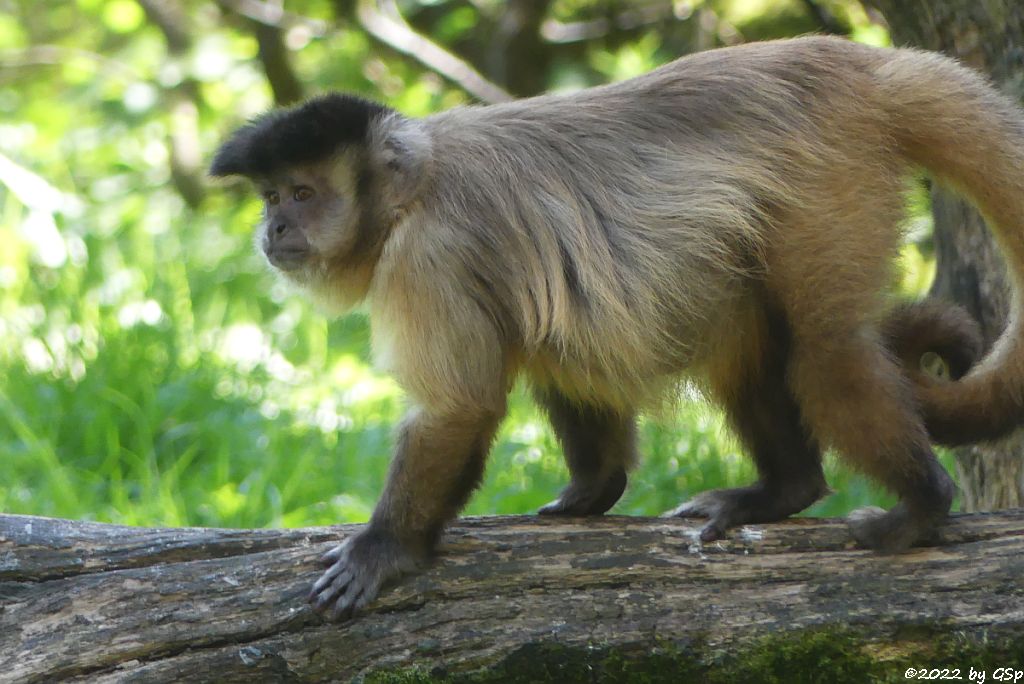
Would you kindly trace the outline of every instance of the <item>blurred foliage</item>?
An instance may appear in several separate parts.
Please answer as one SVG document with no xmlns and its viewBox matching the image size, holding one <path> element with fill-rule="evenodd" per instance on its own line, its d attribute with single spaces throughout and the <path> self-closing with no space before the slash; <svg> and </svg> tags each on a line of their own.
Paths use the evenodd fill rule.
<svg viewBox="0 0 1024 684">
<path fill-rule="evenodd" d="M 400 12 L 405 24 L 513 93 L 575 88 L 634 75 L 687 51 L 763 38 L 834 29 L 869 42 L 884 43 L 886 32 L 853 1 L 696 0 L 691 2 L 563 0 L 502 3 L 495 0 L 406 0 L 398 5 L 319 0 L 233 2 L 225 0 L 0 0 L 0 510 L 151 525 L 297 525 L 366 520 L 384 480 L 393 426 L 403 409 L 400 390 L 368 364 L 368 320 L 362 312 L 331 322 L 267 273 L 251 249 L 249 234 L 260 208 L 241 183 L 209 188 L 202 168 L 223 133 L 282 98 L 290 76 L 309 94 L 329 88 L 360 92 L 417 116 L 471 100 L 452 74 L 439 74 L 416 55 L 405 56 L 364 26 L 368 12 Z M 642 423 L 643 463 L 617 512 L 654 515 L 700 489 L 745 483 L 754 476 L 714 410 L 697 403 L 662 421 Z M 482 488 L 469 505 L 468 513 L 529 512 L 556 494 L 566 478 L 556 441 L 522 390 L 517 388 Z M 839 493 L 813 509 L 813 513 L 837 514 L 880 497 L 863 479 L 832 466 L 830 479 Z M 906 259 L 914 274 L 927 273 L 928 262 L 913 248 Z M 917 291 L 926 283 L 916 274 L 905 285 Z"/>
</svg>

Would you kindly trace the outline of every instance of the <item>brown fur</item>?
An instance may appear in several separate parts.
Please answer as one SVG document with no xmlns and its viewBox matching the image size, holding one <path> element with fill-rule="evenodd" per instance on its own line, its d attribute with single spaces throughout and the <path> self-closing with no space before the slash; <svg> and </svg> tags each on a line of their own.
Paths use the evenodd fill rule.
<svg viewBox="0 0 1024 684">
<path fill-rule="evenodd" d="M 979 324 L 961 307 L 932 299 L 926 299 L 921 301 L 901 303 L 893 308 L 886 316 L 881 328 L 886 345 L 897 357 L 907 373 L 919 383 L 928 383 L 936 379 L 946 379 L 959 380 L 977 363 L 984 353 L 984 344 Z M 922 366 L 928 352 L 936 355 L 942 360 L 941 377 L 926 373 Z"/>
<path fill-rule="evenodd" d="M 1010 430 L 1024 418 L 1024 325 L 1017 314 L 993 351 L 978 364 L 977 334 L 965 317 L 930 303 L 886 312 L 907 173 L 919 166 L 960 189 L 990 218 L 1019 290 L 1024 273 L 1024 116 L 976 75 L 941 56 L 908 50 L 875 49 L 831 38 L 806 38 L 699 53 L 622 84 L 486 107 L 458 108 L 418 121 L 381 109 L 336 117 L 366 123 L 366 140 L 323 153 L 334 177 L 320 192 L 320 220 L 298 221 L 302 206 L 269 207 L 264 234 L 280 225 L 281 244 L 310 244 L 308 261 L 284 274 L 329 301 L 367 298 L 372 308 L 375 355 L 403 383 L 416 407 L 401 428 L 389 483 L 367 530 L 327 555 L 328 570 L 314 588 L 313 604 L 337 617 L 365 604 L 387 580 L 417 565 L 477 481 L 511 383 L 519 373 L 528 376 L 564 447 L 573 481 L 547 513 L 587 514 L 605 511 L 620 494 L 635 451 L 634 416 L 689 379 L 722 404 L 758 466 L 760 481 L 748 488 L 702 494 L 673 513 L 710 517 L 701 537 L 715 540 L 730 526 L 778 519 L 803 509 L 826 491 L 819 456 L 829 447 L 901 497 L 893 511 L 860 513 L 850 521 L 857 540 L 876 549 L 898 549 L 928 539 L 949 509 L 954 486 L 931 452 L 929 436 L 952 442 L 990 437 Z M 919 369 L 925 350 L 944 356 L 958 381 L 935 381 Z M 284 163 L 270 176 L 285 197 L 298 171 Z M 245 168 L 244 145 L 233 140 L 229 160 Z M 294 138 L 304 114 L 283 115 Z M 260 122 L 252 135 L 273 133 L 273 125 Z M 273 238 L 264 248 L 280 263 Z"/>
</svg>

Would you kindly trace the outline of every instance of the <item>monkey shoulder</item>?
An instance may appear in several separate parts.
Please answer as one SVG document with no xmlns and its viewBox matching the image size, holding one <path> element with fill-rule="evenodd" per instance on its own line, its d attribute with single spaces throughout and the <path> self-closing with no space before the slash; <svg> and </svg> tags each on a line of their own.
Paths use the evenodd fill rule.
<svg viewBox="0 0 1024 684">
<path fill-rule="evenodd" d="M 370 293 L 371 338 L 375 365 L 390 373 L 415 401 L 425 406 L 455 410 L 466 404 L 483 406 L 503 402 L 503 397 L 494 389 L 502 385 L 505 343 L 495 323 L 468 294 L 456 259 L 451 259 L 450 244 L 442 240 L 424 240 L 424 231 L 432 230 L 430 225 L 408 226 L 414 234 L 398 234 L 398 243 L 389 246 L 378 265 Z"/>
</svg>

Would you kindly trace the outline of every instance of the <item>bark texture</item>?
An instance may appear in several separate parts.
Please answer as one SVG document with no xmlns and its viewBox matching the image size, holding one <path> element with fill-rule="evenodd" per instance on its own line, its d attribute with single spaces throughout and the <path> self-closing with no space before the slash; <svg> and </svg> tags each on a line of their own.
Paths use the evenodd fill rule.
<svg viewBox="0 0 1024 684">
<path fill-rule="evenodd" d="M 0 680 L 21 682 L 80 681 L 431 681 L 445 677 L 478 681 L 769 681 L 772 668 L 791 674 L 778 681 L 869 681 L 871 675 L 903 682 L 904 668 L 981 665 L 983 658 L 1024 668 L 1024 510 L 990 515 L 957 516 L 943 531 L 940 545 L 890 557 L 854 549 L 843 522 L 807 519 L 739 529 L 728 541 L 700 546 L 692 523 L 677 520 L 610 517 L 559 521 L 532 517 L 465 519 L 448 532 L 440 558 L 430 569 L 385 593 L 365 614 L 343 624 L 324 624 L 303 602 L 318 573 L 317 556 L 358 526 L 286 530 L 148 529 L 22 516 L 0 516 Z"/>
<path fill-rule="evenodd" d="M 895 44 L 939 51 L 954 57 L 988 75 L 1007 94 L 1024 104 L 1024 4 L 1019 0 L 870 0 L 884 15 L 890 26 Z M 950 192 L 936 186 L 932 194 L 938 269 L 932 295 L 956 301 L 968 309 L 982 325 L 987 342 L 991 343 L 1003 329 L 1010 302 L 1003 263 L 996 246 L 978 213 Z M 959 449 L 957 455 L 963 510 L 978 511 L 1024 506 L 1024 433 L 1020 432 L 999 443 Z M 1024 217 L 1020 217 L 1020 229 L 1024 230 Z"/>
</svg>

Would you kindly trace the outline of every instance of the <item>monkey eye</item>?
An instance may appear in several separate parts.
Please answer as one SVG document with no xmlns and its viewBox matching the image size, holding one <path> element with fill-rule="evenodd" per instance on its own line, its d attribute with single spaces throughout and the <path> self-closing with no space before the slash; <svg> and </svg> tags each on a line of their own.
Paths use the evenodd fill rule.
<svg viewBox="0 0 1024 684">
<path fill-rule="evenodd" d="M 307 186 L 300 186 L 295 189 L 293 197 L 296 201 L 303 202 L 312 198 L 315 194 L 313 189 Z"/>
<path fill-rule="evenodd" d="M 268 191 L 263 193 L 263 196 L 267 204 L 272 205 L 277 205 L 280 201 L 280 197 L 278 191 Z"/>
</svg>

